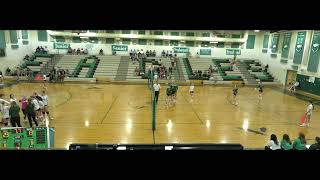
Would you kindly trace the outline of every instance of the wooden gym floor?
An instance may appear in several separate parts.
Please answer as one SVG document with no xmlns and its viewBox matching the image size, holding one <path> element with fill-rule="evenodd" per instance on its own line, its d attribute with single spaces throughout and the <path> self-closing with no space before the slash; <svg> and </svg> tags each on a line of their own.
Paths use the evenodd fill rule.
<svg viewBox="0 0 320 180">
<path fill-rule="evenodd" d="M 161 89 L 156 116 L 157 128 L 154 134 L 151 129 L 151 114 L 150 91 L 146 85 L 107 85 L 85 84 L 48 84 L 48 90 L 50 110 L 54 118 L 49 125 L 55 128 L 55 148 L 67 148 L 70 143 L 169 143 L 240 143 L 246 148 L 263 148 L 269 139 L 271 133 L 275 133 L 281 140 L 283 133 L 288 133 L 291 139 L 296 138 L 299 132 L 305 132 L 309 144 L 314 143 L 314 137 L 320 135 L 320 112 L 317 106 L 313 114 L 310 128 L 303 128 L 298 126 L 300 117 L 304 112 L 308 103 L 293 96 L 286 95 L 280 91 L 269 88 L 265 88 L 263 100 L 259 105 L 257 98 L 258 92 L 251 87 L 240 88 L 238 98 L 240 106 L 234 106 L 230 102 L 232 87 L 196 86 L 193 101 L 188 93 L 188 86 L 179 86 L 176 106 L 166 109 L 165 104 L 165 85 Z M 9 93 L 15 93 L 18 99 L 23 95 L 29 96 L 35 91 L 40 92 L 42 88 L 39 83 L 21 83 L 1 90 L 5 95 L 5 99 L 9 98 Z M 262 134 L 259 129 L 264 127 L 268 130 Z"/>
</svg>

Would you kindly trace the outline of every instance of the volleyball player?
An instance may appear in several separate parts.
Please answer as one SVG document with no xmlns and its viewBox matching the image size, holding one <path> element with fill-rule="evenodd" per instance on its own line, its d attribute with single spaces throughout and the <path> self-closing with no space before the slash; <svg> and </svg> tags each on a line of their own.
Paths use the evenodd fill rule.
<svg viewBox="0 0 320 180">
<path fill-rule="evenodd" d="M 156 102 L 157 104 L 158 100 L 160 89 L 161 88 L 159 83 L 158 82 L 157 80 L 156 82 L 153 86 L 154 91 L 155 95 Z"/>
<path fill-rule="evenodd" d="M 43 90 L 42 93 L 41 98 L 42 96 L 42 100 L 44 104 L 44 108 L 43 115 L 44 117 L 46 113 L 48 117 L 48 119 L 53 120 L 53 119 L 51 116 L 50 118 L 49 111 L 48 107 L 49 109 L 48 105 L 49 107 L 48 102 L 49 102 L 48 99 L 48 95 L 47 95 L 45 90 Z"/>
<path fill-rule="evenodd" d="M 260 101 L 258 102 L 261 102 L 263 94 L 263 85 L 261 81 L 260 82 L 258 86 L 259 96 L 258 100 Z"/>
<path fill-rule="evenodd" d="M 31 101 L 34 106 L 35 116 L 36 120 L 40 119 L 39 118 L 40 107 L 38 102 L 36 98 L 37 97 L 33 95 L 32 97 L 31 95 Z"/>
<path fill-rule="evenodd" d="M 189 92 L 192 98 L 193 98 L 194 94 L 194 84 L 192 83 L 189 88 Z"/>
<path fill-rule="evenodd" d="M 10 119 L 9 110 L 10 106 L 9 105 L 10 103 L 4 100 L 0 99 L 1 101 L 0 100 L 1 107 L 0 105 L 1 110 L 0 108 L 2 115 L 2 122 L 6 128 L 8 126 L 9 120 Z"/>
<path fill-rule="evenodd" d="M 40 110 L 38 113 L 40 122 L 43 123 L 44 121 L 44 114 L 43 116 L 44 108 L 44 104 L 42 100 L 41 96 L 36 96 L 36 98 L 38 102 Z"/>
<path fill-rule="evenodd" d="M 233 94 L 233 95 L 232 98 L 233 96 L 232 103 L 234 105 L 238 105 L 237 99 L 236 98 L 238 93 L 238 89 L 237 85 L 234 85 L 233 91 L 232 89 L 233 93 L 232 91 Z"/>
</svg>

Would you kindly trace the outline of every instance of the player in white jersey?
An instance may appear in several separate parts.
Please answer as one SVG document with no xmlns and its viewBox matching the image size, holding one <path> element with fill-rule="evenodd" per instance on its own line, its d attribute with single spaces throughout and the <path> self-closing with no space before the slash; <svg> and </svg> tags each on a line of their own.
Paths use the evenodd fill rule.
<svg viewBox="0 0 320 180">
<path fill-rule="evenodd" d="M 192 83 L 189 88 L 189 92 L 192 98 L 193 98 L 194 94 L 194 84 Z"/>
<path fill-rule="evenodd" d="M 44 103 L 44 108 L 43 115 L 44 117 L 46 113 L 48 117 L 50 120 L 54 120 L 52 119 L 54 118 L 50 117 L 49 111 L 48 107 L 49 109 L 49 105 L 48 102 L 49 104 L 48 96 L 49 95 L 47 95 L 45 90 L 43 90 L 41 95 L 43 103 Z"/>
</svg>

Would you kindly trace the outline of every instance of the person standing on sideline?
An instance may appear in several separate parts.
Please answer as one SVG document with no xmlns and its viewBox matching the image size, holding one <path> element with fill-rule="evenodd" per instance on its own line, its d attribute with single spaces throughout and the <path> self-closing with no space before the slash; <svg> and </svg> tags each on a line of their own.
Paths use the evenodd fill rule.
<svg viewBox="0 0 320 180">
<path fill-rule="evenodd" d="M 232 103 L 232 104 L 237 106 L 238 104 L 237 99 L 236 98 L 238 93 L 238 89 L 237 85 L 234 85 L 233 92 L 232 90 L 233 95 L 232 98 L 233 96 Z"/>
<path fill-rule="evenodd" d="M 193 98 L 194 94 L 194 84 L 192 83 L 189 88 L 189 92 L 192 98 Z"/>
<path fill-rule="evenodd" d="M 26 108 L 26 113 L 29 123 L 30 127 L 34 127 L 32 125 L 32 121 L 34 122 L 37 127 L 38 125 L 38 124 L 36 120 L 35 115 L 34 104 L 32 102 L 31 98 L 29 98 L 28 101 Z"/>
<path fill-rule="evenodd" d="M 310 102 L 307 108 L 306 117 L 305 123 L 304 123 L 301 125 L 299 126 L 305 126 L 309 127 L 310 125 L 310 123 L 312 112 L 314 108 L 313 104 L 310 100 Z"/>
<path fill-rule="evenodd" d="M 160 88 L 161 88 L 159 83 L 158 82 L 157 80 L 153 86 L 155 95 L 156 103 L 158 102 L 158 98 L 160 90 Z"/>
<path fill-rule="evenodd" d="M 21 127 L 20 121 L 20 117 L 19 112 L 20 112 L 20 108 L 17 104 L 16 101 L 12 101 L 11 104 L 11 108 L 10 106 L 9 112 L 11 124 L 14 127 Z"/>
</svg>

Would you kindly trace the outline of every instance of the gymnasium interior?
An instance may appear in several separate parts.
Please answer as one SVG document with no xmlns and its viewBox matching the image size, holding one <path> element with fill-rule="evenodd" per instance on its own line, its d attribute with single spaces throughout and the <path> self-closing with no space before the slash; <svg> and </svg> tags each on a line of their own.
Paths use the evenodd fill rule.
<svg viewBox="0 0 320 180">
<path fill-rule="evenodd" d="M 76 150 L 89 149 L 112 150 L 173 150 L 177 149 L 234 150 L 261 150 L 270 149 L 270 141 L 280 146 L 285 134 L 289 136 L 291 149 L 299 142 L 297 149 L 306 150 L 311 147 L 319 147 L 320 117 L 319 103 L 320 93 L 320 31 L 316 30 L 0 30 L 0 99 L 8 102 L 13 94 L 19 106 L 22 98 L 31 96 L 35 92 L 40 93 L 45 90 L 49 100 L 48 106 L 50 117 L 44 113 L 42 122 L 31 128 L 21 109 L 19 114 L 22 127 L 13 127 L 10 119 L 8 125 L 4 125 L 4 106 L 13 106 L 1 104 L 1 123 L 0 150 L 34 149 L 39 150 Z M 308 126 L 303 126 L 309 106 L 311 102 L 313 107 Z M 159 100 L 155 98 L 154 84 L 160 83 Z M 176 92 L 169 96 L 168 91 L 173 84 L 177 87 Z M 258 88 L 263 85 L 263 93 L 259 94 Z M 273 135 L 277 135 L 277 142 L 269 137 Z M 237 90 L 236 98 L 232 92 L 236 86 Z M 190 93 L 190 86 L 194 86 L 193 94 Z"/>
</svg>

